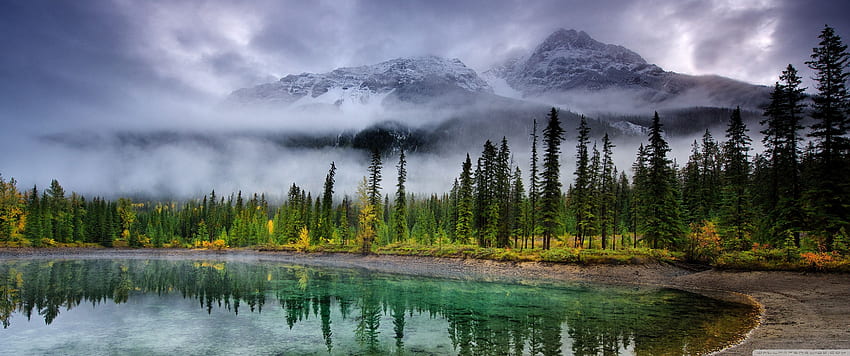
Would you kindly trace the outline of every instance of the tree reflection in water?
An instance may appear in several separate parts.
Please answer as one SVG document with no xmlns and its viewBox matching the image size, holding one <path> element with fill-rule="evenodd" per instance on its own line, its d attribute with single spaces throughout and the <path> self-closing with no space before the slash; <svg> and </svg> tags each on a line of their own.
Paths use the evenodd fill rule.
<svg viewBox="0 0 850 356">
<path fill-rule="evenodd" d="M 270 297 L 284 312 L 286 325 L 291 329 L 310 317 L 319 319 L 327 353 L 335 352 L 334 336 L 353 332 L 360 347 L 355 353 L 378 354 L 408 354 L 427 350 L 407 350 L 405 342 L 408 333 L 406 319 L 417 315 L 448 322 L 447 343 L 459 355 L 562 354 L 590 355 L 630 353 L 637 354 L 700 354 L 715 350 L 742 337 L 756 323 L 756 310 L 749 306 L 720 301 L 680 291 L 662 289 L 576 286 L 564 287 L 518 285 L 437 279 L 379 274 L 356 270 L 314 268 L 284 264 L 173 260 L 14 260 L 0 263 L 0 320 L 6 329 L 14 312 L 32 320 L 34 311 L 49 325 L 64 311 L 86 302 L 95 306 L 104 302 L 124 303 L 141 293 L 159 295 L 179 293 L 184 298 L 195 299 L 208 314 L 218 307 L 238 314 L 246 304 L 250 313 L 261 313 Z M 354 330 L 333 330 L 335 317 L 354 321 Z M 381 336 L 381 323 L 385 315 L 391 323 L 391 335 Z"/>
</svg>

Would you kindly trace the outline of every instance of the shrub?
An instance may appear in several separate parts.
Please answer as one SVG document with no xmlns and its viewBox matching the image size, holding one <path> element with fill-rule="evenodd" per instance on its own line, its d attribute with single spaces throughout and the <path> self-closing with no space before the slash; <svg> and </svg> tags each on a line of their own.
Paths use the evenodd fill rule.
<svg viewBox="0 0 850 356">
<path fill-rule="evenodd" d="M 695 223 L 690 226 L 691 233 L 687 234 L 686 243 L 685 255 L 688 260 L 703 262 L 713 262 L 719 255 L 721 251 L 721 239 L 714 222 L 710 221 L 704 221 L 699 224 Z"/>
<path fill-rule="evenodd" d="M 800 255 L 805 264 L 811 269 L 815 270 L 822 271 L 831 263 L 835 260 L 833 254 L 823 253 L 806 252 Z"/>
</svg>

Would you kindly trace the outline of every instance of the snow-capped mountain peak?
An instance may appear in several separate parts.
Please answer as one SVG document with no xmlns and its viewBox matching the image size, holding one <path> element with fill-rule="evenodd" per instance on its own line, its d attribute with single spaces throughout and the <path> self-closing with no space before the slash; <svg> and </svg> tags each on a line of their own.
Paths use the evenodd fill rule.
<svg viewBox="0 0 850 356">
<path fill-rule="evenodd" d="M 697 105 L 742 106 L 756 107 L 765 97 L 764 88 L 726 78 L 711 76 L 700 77 L 668 72 L 657 66 L 649 63 L 638 54 L 622 46 L 602 43 L 582 31 L 558 29 L 526 55 L 511 59 L 483 73 L 483 77 L 488 79 L 500 94 L 520 93 L 521 98 L 534 98 L 560 96 L 568 92 L 585 95 L 610 89 L 633 92 L 636 99 L 655 104 L 685 96 L 689 92 L 702 100 L 695 101 Z"/>
<path fill-rule="evenodd" d="M 284 76 L 279 81 L 237 90 L 231 94 L 231 98 L 241 102 L 255 102 L 297 104 L 313 104 L 318 103 L 340 105 L 351 103 L 365 104 L 383 101 L 389 94 L 402 101 L 422 102 L 432 98 L 460 92 L 469 94 L 478 93 L 492 93 L 493 89 L 471 69 L 457 59 L 449 59 L 433 56 L 398 58 L 372 65 L 339 68 L 327 73 L 306 73 Z"/>
</svg>

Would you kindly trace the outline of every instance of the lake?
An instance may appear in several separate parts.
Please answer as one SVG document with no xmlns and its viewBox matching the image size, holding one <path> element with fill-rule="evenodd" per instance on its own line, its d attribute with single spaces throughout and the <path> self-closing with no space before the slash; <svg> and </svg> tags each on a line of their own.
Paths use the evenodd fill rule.
<svg viewBox="0 0 850 356">
<path fill-rule="evenodd" d="M 15 259 L 0 261 L 0 354 L 158 354 L 369 355 L 373 354 L 420 355 L 498 355 L 517 354 L 570 355 L 625 354 L 648 355 L 705 354 L 741 340 L 757 323 L 757 309 L 753 306 L 712 299 L 701 295 L 673 289 L 576 284 L 517 284 L 404 276 L 353 269 L 311 267 L 275 262 L 247 262 L 212 260 L 134 259 Z"/>
</svg>

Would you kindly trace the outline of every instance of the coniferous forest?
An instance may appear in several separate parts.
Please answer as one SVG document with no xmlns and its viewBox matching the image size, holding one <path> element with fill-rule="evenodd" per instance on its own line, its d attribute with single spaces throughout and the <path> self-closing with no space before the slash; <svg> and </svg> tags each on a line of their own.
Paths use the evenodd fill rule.
<svg viewBox="0 0 850 356">
<path fill-rule="evenodd" d="M 406 190 L 407 164 L 404 150 L 389 156 L 375 150 L 355 197 L 335 195 L 336 164 L 330 161 L 322 192 L 310 192 L 292 183 L 284 202 L 272 205 L 263 193 L 215 192 L 187 201 L 135 201 L 125 198 L 114 200 L 69 193 L 54 179 L 47 187 L 19 187 L 13 178 L 0 177 L 0 245 L 41 247 L 92 244 L 108 247 L 253 247 L 315 251 L 383 252 L 415 254 L 460 254 L 499 259 L 530 259 L 579 262 L 593 259 L 630 263 L 645 257 L 680 259 L 728 266 L 775 268 L 849 266 L 850 246 L 850 100 L 846 86 L 850 56 L 843 41 L 827 25 L 807 64 L 814 72 L 816 86 L 808 96 L 796 69 L 791 65 L 780 72 L 758 128 L 744 124 L 739 108 L 729 116 L 724 137 L 715 137 L 708 131 L 692 144 L 688 162 L 673 162 L 664 131 L 664 117 L 654 114 L 649 132 L 629 167 L 617 167 L 612 156 L 615 143 L 603 132 L 601 141 L 591 141 L 591 130 L 583 117 L 578 127 L 564 127 L 557 108 L 528 123 L 532 130 L 529 167 L 514 165 L 509 140 L 485 141 L 480 152 L 470 152 L 459 165 L 451 190 L 442 194 L 421 195 Z M 392 195 L 382 195 L 382 176 L 397 174 L 397 184 Z M 575 160 L 573 177 L 560 176 L 561 162 Z M 751 136 L 754 131 L 762 133 L 763 152 L 754 151 Z M 578 143 L 573 148 L 560 144 L 568 138 Z"/>
</svg>

